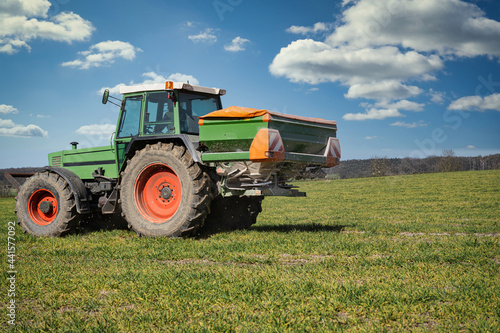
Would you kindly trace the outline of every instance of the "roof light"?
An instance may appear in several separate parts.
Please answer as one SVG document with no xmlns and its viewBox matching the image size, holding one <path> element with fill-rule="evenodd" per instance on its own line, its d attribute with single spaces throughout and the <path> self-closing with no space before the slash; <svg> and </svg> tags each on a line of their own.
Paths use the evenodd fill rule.
<svg viewBox="0 0 500 333">
<path fill-rule="evenodd" d="M 226 90 L 222 89 L 220 89 L 219 92 L 220 95 L 225 95 L 226 94 Z"/>
<path fill-rule="evenodd" d="M 166 81 L 165 88 L 167 90 L 173 90 L 174 86 L 174 85 L 172 81 Z"/>
</svg>

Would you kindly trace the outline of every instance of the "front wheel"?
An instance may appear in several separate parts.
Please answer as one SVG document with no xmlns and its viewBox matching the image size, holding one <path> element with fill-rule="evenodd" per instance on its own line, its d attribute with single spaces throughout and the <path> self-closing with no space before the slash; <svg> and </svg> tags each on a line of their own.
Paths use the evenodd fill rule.
<svg viewBox="0 0 500 333">
<path fill-rule="evenodd" d="M 20 189 L 16 199 L 16 212 L 20 226 L 22 227 L 24 231 L 36 236 L 63 236 L 75 230 L 79 223 L 74 196 L 69 185 L 63 178 L 56 174 L 47 172 L 38 173 L 26 180 Z"/>
<path fill-rule="evenodd" d="M 121 203 L 124 216 L 128 223 L 129 227 L 141 235 L 153 237 L 161 236 L 174 237 L 187 235 L 193 232 L 202 225 L 207 215 L 211 200 L 211 180 L 198 164 L 194 162 L 189 153 L 184 147 L 171 144 L 158 143 L 154 145 L 148 145 L 143 149 L 136 152 L 135 156 L 131 159 L 122 175 L 121 194 Z"/>
</svg>

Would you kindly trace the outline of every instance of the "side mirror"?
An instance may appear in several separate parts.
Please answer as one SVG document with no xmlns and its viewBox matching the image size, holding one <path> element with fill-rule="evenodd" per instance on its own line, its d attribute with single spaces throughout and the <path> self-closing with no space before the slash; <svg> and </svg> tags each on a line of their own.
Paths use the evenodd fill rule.
<svg viewBox="0 0 500 333">
<path fill-rule="evenodd" d="M 106 89 L 103 94 L 102 103 L 105 104 L 108 102 L 109 96 L 109 89 Z"/>
</svg>

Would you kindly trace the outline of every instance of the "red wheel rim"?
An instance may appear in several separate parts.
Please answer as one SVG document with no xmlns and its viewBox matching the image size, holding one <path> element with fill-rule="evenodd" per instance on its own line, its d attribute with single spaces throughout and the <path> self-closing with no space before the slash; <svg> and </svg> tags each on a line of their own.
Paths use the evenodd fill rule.
<svg viewBox="0 0 500 333">
<path fill-rule="evenodd" d="M 134 187 L 134 194 L 136 205 L 141 215 L 147 220 L 153 223 L 163 223 L 170 219 L 177 211 L 181 202 L 182 195 L 181 184 L 180 180 L 173 170 L 165 164 L 157 163 L 149 165 L 142 170 L 137 178 Z"/>
<path fill-rule="evenodd" d="M 30 197 L 28 201 L 28 211 L 29 215 L 33 222 L 37 224 L 42 226 L 47 225 L 53 222 L 57 216 L 58 210 L 58 206 L 57 199 L 51 191 L 44 189 L 39 189 L 33 193 Z"/>
</svg>

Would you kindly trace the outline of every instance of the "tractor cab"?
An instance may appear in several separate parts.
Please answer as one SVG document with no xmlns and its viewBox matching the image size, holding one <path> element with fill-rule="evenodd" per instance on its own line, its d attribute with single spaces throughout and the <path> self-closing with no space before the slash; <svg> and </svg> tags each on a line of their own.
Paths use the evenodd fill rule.
<svg viewBox="0 0 500 333">
<path fill-rule="evenodd" d="M 214 88 L 209 88 L 191 85 L 187 83 L 167 81 L 166 83 L 121 87 L 120 92 L 123 96 L 119 118 L 116 131 L 115 142 L 118 163 L 120 167 L 125 159 L 126 151 L 132 141 L 152 139 L 154 137 L 186 135 L 194 142 L 198 142 L 199 128 L 198 121 L 200 117 L 222 108 L 220 96 L 225 94 L 225 90 Z M 107 102 L 108 91 L 104 93 L 103 103 Z"/>
<path fill-rule="evenodd" d="M 216 110 L 222 109 L 220 96 L 225 94 L 225 90 L 214 88 L 208 88 L 177 82 L 168 81 L 164 84 L 154 84 L 122 87 L 119 92 L 124 95 L 115 138 L 120 139 L 138 136 L 181 134 L 199 135 L 198 118 Z"/>
</svg>

